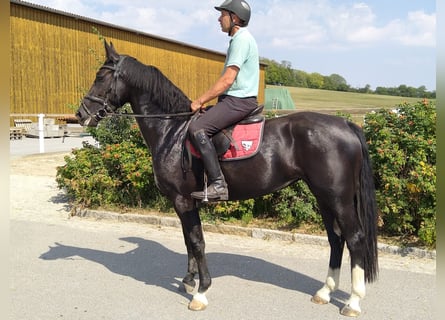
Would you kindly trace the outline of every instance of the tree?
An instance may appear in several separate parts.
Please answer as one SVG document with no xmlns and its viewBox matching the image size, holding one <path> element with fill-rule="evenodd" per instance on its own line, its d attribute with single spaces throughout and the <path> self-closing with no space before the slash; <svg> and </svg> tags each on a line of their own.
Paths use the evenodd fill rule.
<svg viewBox="0 0 445 320">
<path fill-rule="evenodd" d="M 294 72 L 295 86 L 305 88 L 309 87 L 308 86 L 308 75 L 306 72 L 299 70 L 295 70 Z"/>
<path fill-rule="evenodd" d="M 361 93 L 372 93 L 371 86 L 368 84 L 363 88 L 358 89 L 358 92 Z"/>
<path fill-rule="evenodd" d="M 341 88 L 344 88 L 345 85 L 347 85 L 347 83 L 345 79 L 341 76 L 337 74 L 332 74 L 329 76 L 324 77 L 323 88 L 324 89 L 329 90 L 333 90 L 337 91 Z"/>
<path fill-rule="evenodd" d="M 388 88 L 382 87 L 380 87 L 380 86 L 376 88 L 375 93 L 381 95 L 385 95 L 389 94 Z"/>
<path fill-rule="evenodd" d="M 277 63 L 271 60 L 266 60 L 267 66 L 268 64 L 266 71 L 266 79 L 265 79 L 267 84 L 277 84 L 282 83 L 282 81 L 280 73 L 280 68 Z"/>
<path fill-rule="evenodd" d="M 318 73 L 312 73 L 310 74 L 300 70 L 293 69 L 290 61 L 284 60 L 279 63 L 273 60 L 261 58 L 261 62 L 267 65 L 265 76 L 266 84 L 290 86 L 306 88 L 310 88 L 330 90 L 349 92 L 372 93 L 383 95 L 399 96 L 435 99 L 437 95 L 435 91 L 430 92 L 426 91 L 426 86 L 421 86 L 417 88 L 406 86 L 404 84 L 397 87 L 377 87 L 374 93 L 369 84 L 362 88 L 351 88 L 340 74 L 332 74 L 329 76 L 324 76 Z"/>
<path fill-rule="evenodd" d="M 324 77 L 319 73 L 312 73 L 308 75 L 308 84 L 309 88 L 319 89 L 323 88 Z"/>
</svg>

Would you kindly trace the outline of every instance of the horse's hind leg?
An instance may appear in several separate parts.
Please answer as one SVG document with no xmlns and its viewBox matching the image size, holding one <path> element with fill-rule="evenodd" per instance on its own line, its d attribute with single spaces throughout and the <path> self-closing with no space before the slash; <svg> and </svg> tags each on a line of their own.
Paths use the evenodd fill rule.
<svg viewBox="0 0 445 320">
<path fill-rule="evenodd" d="M 365 297 L 365 282 L 363 264 L 364 246 L 364 239 L 363 234 L 360 230 L 360 225 L 356 215 L 354 203 L 346 205 L 340 205 L 337 201 L 337 205 L 332 205 L 330 209 L 320 204 L 320 208 L 323 216 L 323 220 L 327 231 L 329 243 L 331 248 L 328 273 L 325 283 L 321 289 L 312 297 L 311 301 L 320 304 L 325 304 L 329 302 L 331 293 L 338 289 L 340 273 L 345 242 L 347 244 L 351 260 L 351 294 L 345 305 L 341 310 L 341 314 L 346 316 L 355 317 L 361 314 L 360 301 Z"/>
<path fill-rule="evenodd" d="M 360 301 L 364 298 L 366 293 L 364 264 L 365 254 L 365 236 L 361 228 L 356 214 L 348 215 L 347 219 L 342 219 L 341 225 L 350 255 L 351 271 L 351 295 L 341 311 L 342 316 L 343 315 L 355 317 L 361 314 Z"/>
<path fill-rule="evenodd" d="M 341 266 L 345 242 L 339 230 L 336 220 L 329 214 L 325 208 L 320 208 L 322 212 L 324 224 L 327 231 L 329 244 L 330 244 L 330 256 L 328 272 L 325 282 L 322 288 L 318 290 L 316 294 L 312 297 L 311 301 L 318 304 L 325 304 L 329 303 L 331 293 L 338 289 Z"/>
</svg>

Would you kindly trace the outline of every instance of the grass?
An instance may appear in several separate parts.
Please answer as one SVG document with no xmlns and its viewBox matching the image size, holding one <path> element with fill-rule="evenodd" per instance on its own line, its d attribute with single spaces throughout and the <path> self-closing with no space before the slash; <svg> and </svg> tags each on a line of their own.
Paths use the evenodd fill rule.
<svg viewBox="0 0 445 320">
<path fill-rule="evenodd" d="M 365 114 L 374 110 L 391 108 L 395 108 L 402 103 L 416 103 L 423 99 L 417 98 L 413 98 L 393 96 L 359 93 L 334 91 L 315 89 L 292 87 L 283 87 L 288 89 L 295 104 L 295 111 L 313 111 L 330 114 L 335 114 L 339 112 L 351 115 L 354 120 L 361 122 Z M 288 113 L 288 110 L 278 112 L 281 113 Z M 267 86 L 267 88 L 273 88 L 276 86 Z"/>
</svg>

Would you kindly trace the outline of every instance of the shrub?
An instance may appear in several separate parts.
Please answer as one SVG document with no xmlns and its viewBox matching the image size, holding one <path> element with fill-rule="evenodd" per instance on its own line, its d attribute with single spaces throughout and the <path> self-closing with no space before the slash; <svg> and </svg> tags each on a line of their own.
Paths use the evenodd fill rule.
<svg viewBox="0 0 445 320">
<path fill-rule="evenodd" d="M 82 149 L 75 149 L 71 152 L 74 157 L 66 156 L 65 159 L 66 165 L 57 168 L 56 182 L 59 188 L 65 188 L 67 194 L 73 198 L 77 204 L 81 204 L 87 207 L 94 207 L 106 203 L 111 203 L 117 201 L 115 190 L 115 182 L 112 180 L 103 164 L 100 150 L 97 148 L 85 142 Z"/>
<path fill-rule="evenodd" d="M 434 247 L 436 239 L 435 228 L 436 186 L 436 138 L 435 133 L 436 117 L 435 104 L 424 101 L 413 105 L 405 104 L 399 105 L 397 109 L 392 111 L 383 109 L 366 115 L 364 130 L 368 141 L 370 154 L 373 162 L 375 177 L 377 201 L 383 223 L 382 231 L 390 235 L 401 236 L 407 238 L 417 235 L 424 244 Z"/>
<path fill-rule="evenodd" d="M 248 224 L 253 218 L 253 209 L 255 200 L 251 199 L 247 199 L 249 200 L 237 201 L 218 202 L 213 205 L 205 207 L 204 212 L 205 216 L 207 220 L 214 220 L 218 219 L 224 221 L 232 221 L 241 220 L 244 224 Z"/>
<path fill-rule="evenodd" d="M 91 127 L 87 128 L 88 132 L 98 141 L 100 145 L 105 145 L 118 144 L 127 141 L 133 142 L 137 147 L 146 148 L 146 146 L 139 129 L 134 119 L 134 118 L 123 116 L 113 116 L 102 120 L 97 127 Z M 131 107 L 127 104 L 122 109 L 122 113 L 131 112 Z"/>
<path fill-rule="evenodd" d="M 306 184 L 301 180 L 283 189 L 256 199 L 254 208 L 255 212 L 255 216 L 262 217 L 278 217 L 280 227 L 298 227 L 303 223 L 315 224 L 319 227 L 323 226 L 321 215 L 318 214 L 318 206 L 315 198 Z"/>
<path fill-rule="evenodd" d="M 74 198 L 76 203 L 89 207 L 104 207 L 114 205 L 136 207 L 146 207 L 157 208 L 166 206 L 166 202 L 161 200 L 161 196 L 156 187 L 152 171 L 151 157 L 147 148 L 141 148 L 131 141 L 118 144 L 106 145 L 99 148 L 85 143 L 82 149 L 75 149 L 71 154 L 75 157 L 65 156 L 66 164 L 57 168 L 56 180 L 59 188 L 65 188 L 68 194 Z"/>
<path fill-rule="evenodd" d="M 111 117 L 102 120 L 97 128 L 89 128 L 88 130 L 99 143 L 99 148 L 85 143 L 82 148 L 73 150 L 72 156 L 65 157 L 65 165 L 57 168 L 56 180 L 59 188 L 65 188 L 68 195 L 72 196 L 76 203 L 89 207 L 123 206 L 136 207 L 147 207 L 167 210 L 171 208 L 171 204 L 161 196 L 156 186 L 152 170 L 151 155 L 142 138 L 140 131 L 133 118 L 127 117 Z"/>
<path fill-rule="evenodd" d="M 255 218 L 271 218 L 276 221 L 278 227 L 289 229 L 298 227 L 303 224 L 310 224 L 318 228 L 323 228 L 322 216 L 318 214 L 318 208 L 316 200 L 305 183 L 303 181 L 299 181 L 294 184 L 276 192 L 254 199 L 238 201 L 218 202 L 203 208 L 202 214 L 206 220 L 219 220 L 226 221 L 239 220 L 246 224 L 250 222 Z"/>
</svg>

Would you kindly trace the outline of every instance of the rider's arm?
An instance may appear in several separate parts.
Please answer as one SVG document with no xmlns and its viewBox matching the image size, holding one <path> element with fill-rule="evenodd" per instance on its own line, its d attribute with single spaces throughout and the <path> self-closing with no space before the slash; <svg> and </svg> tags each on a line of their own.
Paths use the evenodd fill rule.
<svg viewBox="0 0 445 320">
<path fill-rule="evenodd" d="M 225 92 L 225 91 L 231 87 L 235 80 L 239 70 L 238 66 L 228 66 L 225 71 L 222 75 L 211 88 L 191 103 L 191 110 L 194 112 L 202 108 L 204 104 L 219 96 Z"/>
</svg>

